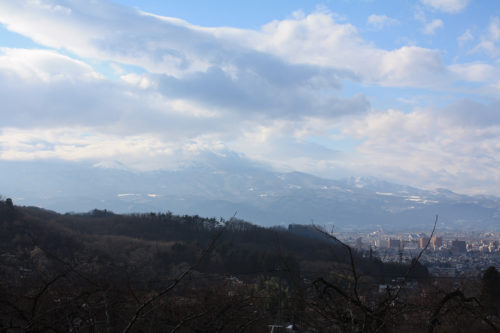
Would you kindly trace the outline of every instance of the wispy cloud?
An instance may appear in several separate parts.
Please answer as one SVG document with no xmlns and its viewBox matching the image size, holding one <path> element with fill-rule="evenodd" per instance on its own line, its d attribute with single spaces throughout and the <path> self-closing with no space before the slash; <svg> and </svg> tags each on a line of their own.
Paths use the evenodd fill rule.
<svg viewBox="0 0 500 333">
<path fill-rule="evenodd" d="M 436 19 L 432 21 L 425 24 L 422 30 L 423 33 L 429 35 L 433 35 L 438 28 L 443 28 L 444 26 L 444 25 L 443 21 L 439 19 Z"/>
<path fill-rule="evenodd" d="M 471 29 L 467 29 L 463 34 L 458 37 L 457 38 L 458 45 L 462 47 L 467 43 L 475 39 L 470 30 Z"/>
<path fill-rule="evenodd" d="M 491 20 L 488 31 L 489 33 L 489 37 L 495 42 L 500 40 L 500 19 L 497 17 L 493 17 Z"/>
<path fill-rule="evenodd" d="M 390 26 L 399 24 L 399 21 L 395 19 L 389 17 L 385 15 L 381 15 L 373 14 L 368 17 L 367 22 L 368 24 L 377 29 L 382 29 L 382 28 Z"/>
<path fill-rule="evenodd" d="M 469 4 L 470 0 L 420 0 L 423 4 L 433 9 L 444 12 L 448 13 L 453 14 L 463 11 Z"/>
<path fill-rule="evenodd" d="M 497 17 L 492 17 L 489 25 L 485 33 L 481 36 L 480 41 L 473 49 L 472 52 L 483 52 L 492 57 L 498 57 L 500 54 L 500 19 Z"/>
</svg>

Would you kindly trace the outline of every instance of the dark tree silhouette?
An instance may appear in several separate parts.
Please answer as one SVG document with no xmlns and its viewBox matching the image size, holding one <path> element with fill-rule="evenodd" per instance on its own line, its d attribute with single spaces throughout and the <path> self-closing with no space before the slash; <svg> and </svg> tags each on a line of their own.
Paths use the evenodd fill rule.
<svg viewBox="0 0 500 333">
<path fill-rule="evenodd" d="M 7 198 L 5 202 L 8 209 L 14 209 L 14 207 L 13 202 L 11 198 Z"/>
<path fill-rule="evenodd" d="M 480 299 L 483 306 L 487 309 L 488 313 L 494 315 L 498 316 L 500 311 L 500 274 L 494 266 L 490 266 L 483 275 L 481 283 L 481 292 Z"/>
</svg>

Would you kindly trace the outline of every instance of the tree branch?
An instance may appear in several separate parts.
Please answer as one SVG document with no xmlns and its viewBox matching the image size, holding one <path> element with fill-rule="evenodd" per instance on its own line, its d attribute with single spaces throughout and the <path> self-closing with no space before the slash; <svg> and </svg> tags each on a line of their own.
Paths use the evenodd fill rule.
<svg viewBox="0 0 500 333">
<path fill-rule="evenodd" d="M 174 279 L 172 283 L 164 289 L 157 294 L 153 296 L 148 299 L 136 309 L 135 313 L 122 332 L 125 333 L 129 332 L 130 330 L 135 324 L 142 314 L 145 309 L 151 304 L 162 297 L 167 294 L 173 289 L 189 274 L 196 268 L 197 268 L 214 247 L 216 242 L 222 234 L 225 229 L 225 225 L 215 236 L 207 247 L 203 251 L 201 255 L 195 264 L 191 266 Z"/>
</svg>

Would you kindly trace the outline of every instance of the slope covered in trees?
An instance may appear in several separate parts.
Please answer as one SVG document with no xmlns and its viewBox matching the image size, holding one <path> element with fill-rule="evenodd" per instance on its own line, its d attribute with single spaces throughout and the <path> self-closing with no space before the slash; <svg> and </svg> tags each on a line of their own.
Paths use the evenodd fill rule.
<svg viewBox="0 0 500 333">
<path fill-rule="evenodd" d="M 66 331 L 70 330 L 123 331 L 180 331 L 265 332 L 271 324 L 292 323 L 302 330 L 322 332 L 353 331 L 390 331 L 403 325 L 420 330 L 428 318 L 436 318 L 430 328 L 453 325 L 453 321 L 448 321 L 450 301 L 439 303 L 439 299 L 451 298 L 454 308 L 479 329 L 495 327 L 495 313 L 482 317 L 478 311 L 482 305 L 469 302 L 467 295 L 450 296 L 444 289 L 434 288 L 426 269 L 417 262 L 411 267 L 397 264 L 386 264 L 363 253 L 357 253 L 327 234 L 319 233 L 317 237 L 305 237 L 282 228 L 263 228 L 233 218 L 227 221 L 195 216 L 179 216 L 168 213 L 119 215 L 101 209 L 82 214 L 60 214 L 33 207 L 17 207 L 9 200 L 1 200 L 0 208 L 0 328 L 22 331 Z M 379 293 L 378 284 L 388 284 L 388 289 Z M 425 300 L 418 296 L 429 294 Z"/>
</svg>

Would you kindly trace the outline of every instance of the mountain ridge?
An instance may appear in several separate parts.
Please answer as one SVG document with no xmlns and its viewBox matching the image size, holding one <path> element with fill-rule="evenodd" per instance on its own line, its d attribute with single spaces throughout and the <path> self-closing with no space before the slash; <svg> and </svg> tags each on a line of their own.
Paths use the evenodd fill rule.
<svg viewBox="0 0 500 333">
<path fill-rule="evenodd" d="M 276 172 L 256 164 L 248 164 L 246 168 L 232 167 L 225 168 L 221 160 L 211 164 L 200 163 L 176 170 L 134 171 L 127 169 L 120 163 L 59 163 L 1 162 L 0 167 L 1 194 L 13 197 L 18 204 L 39 206 L 60 212 L 87 211 L 95 208 L 112 210 L 121 213 L 160 211 L 171 211 L 177 214 L 196 214 L 209 217 L 230 217 L 236 212 L 240 218 L 262 225 L 308 224 L 312 222 L 320 224 L 332 224 L 341 229 L 369 229 L 379 225 L 389 228 L 428 227 L 436 214 L 440 215 L 441 228 L 484 229 L 498 227 L 500 220 L 500 199 L 492 196 L 471 196 L 455 193 L 446 189 L 424 190 L 409 186 L 391 183 L 374 177 L 352 177 L 336 180 L 323 178 L 301 172 Z"/>
</svg>

